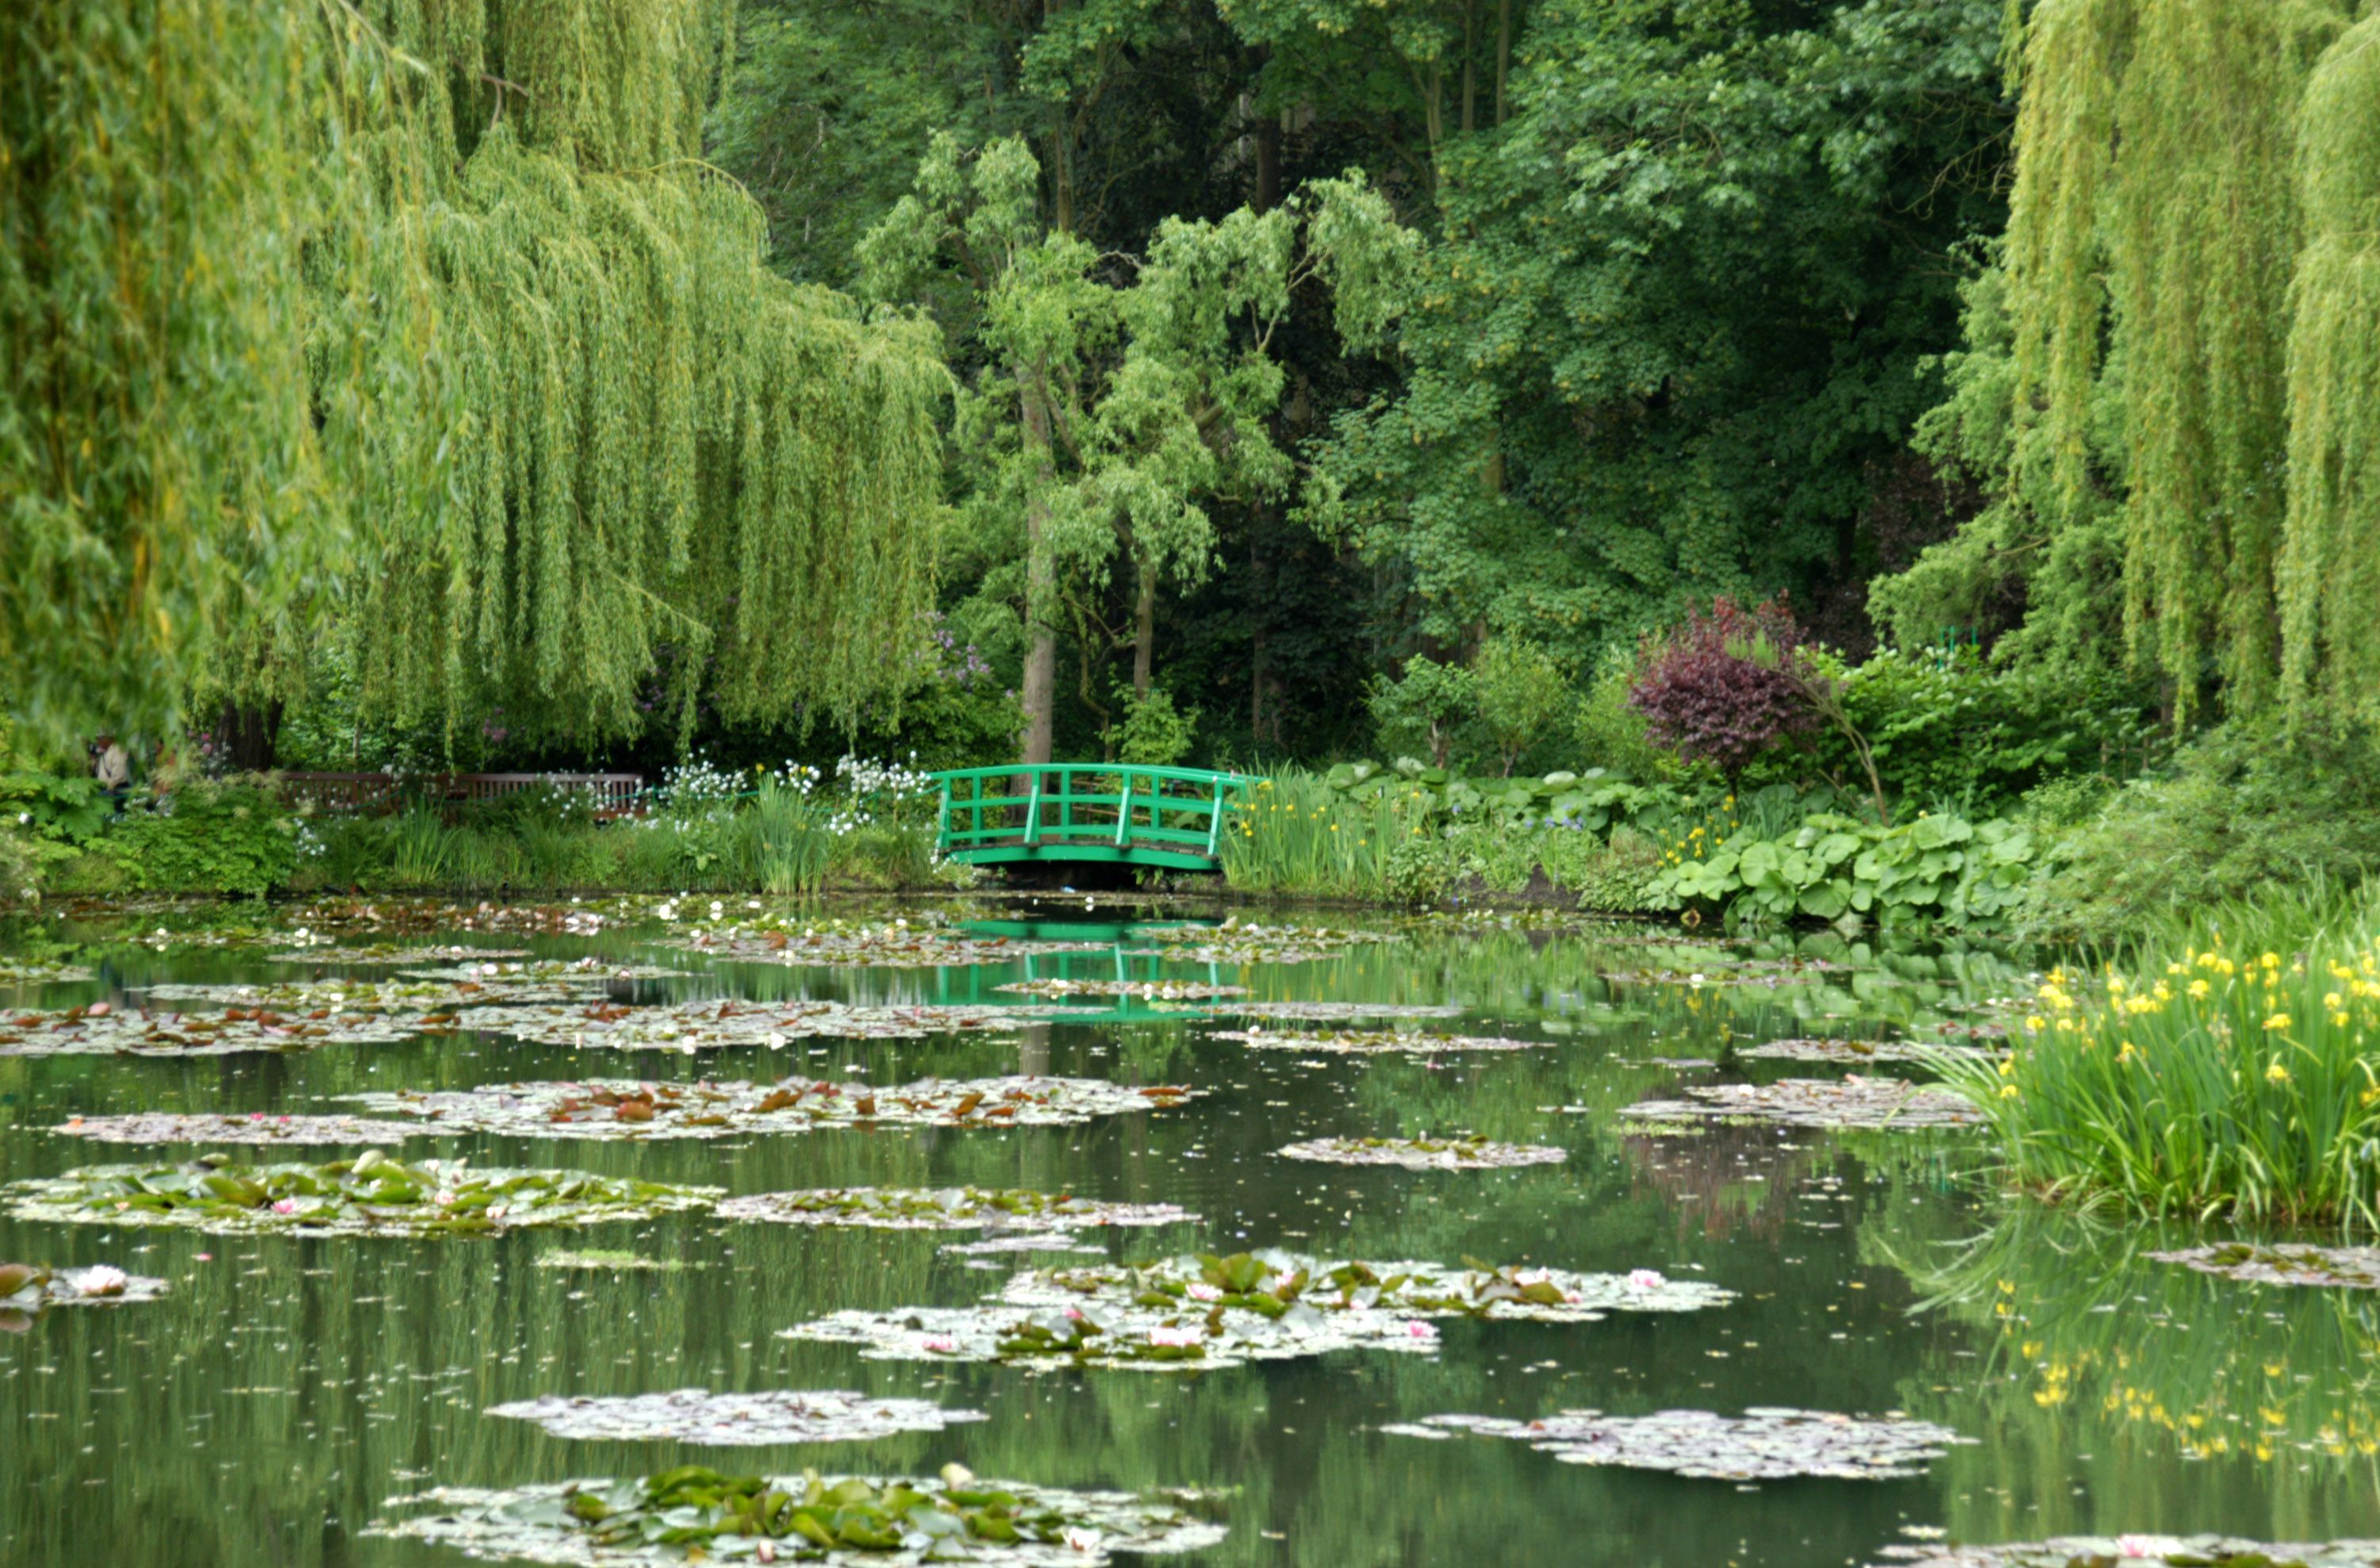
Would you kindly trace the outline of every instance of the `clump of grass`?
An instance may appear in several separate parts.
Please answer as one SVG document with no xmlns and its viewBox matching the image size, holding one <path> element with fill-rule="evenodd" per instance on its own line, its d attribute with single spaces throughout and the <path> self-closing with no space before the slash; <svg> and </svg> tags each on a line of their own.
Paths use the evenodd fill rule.
<svg viewBox="0 0 2380 1568">
<path fill-rule="evenodd" d="M 2021 1185 L 2056 1199 L 2150 1212 L 2380 1231 L 2380 906 L 2323 899 L 2317 892 L 2257 907 L 2235 907 L 2169 923 L 2166 941 L 2136 946 L 2096 968 L 2053 969 L 2033 998 L 2010 1055 L 1998 1064 L 1937 1060 L 1947 1084 L 1976 1101 L 2001 1140 L 2010 1173 Z"/>
</svg>

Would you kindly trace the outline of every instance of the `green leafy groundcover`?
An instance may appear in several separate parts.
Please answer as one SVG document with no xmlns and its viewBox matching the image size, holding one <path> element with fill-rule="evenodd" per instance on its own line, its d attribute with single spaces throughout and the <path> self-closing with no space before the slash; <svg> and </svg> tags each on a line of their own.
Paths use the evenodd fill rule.
<svg viewBox="0 0 2380 1568">
<path fill-rule="evenodd" d="M 1391 1165 L 1418 1170 L 1482 1170 L 1564 1162 L 1567 1152 L 1556 1147 L 1500 1143 L 1477 1136 L 1460 1136 L 1445 1139 L 1393 1139 L 1346 1137 L 1310 1140 L 1288 1145 L 1277 1152 L 1282 1158 L 1354 1165 Z"/>
<path fill-rule="evenodd" d="M 1253 1048 L 1318 1054 L 1430 1055 L 1444 1053 L 1506 1052 L 1544 1048 L 1546 1043 L 1491 1037 L 1466 1036 L 1391 1030 L 1266 1031 L 1259 1025 L 1245 1031 L 1216 1031 L 1208 1037 L 1239 1043 Z"/>
<path fill-rule="evenodd" d="M 1030 1568 L 1106 1564 L 1111 1551 L 1179 1554 L 1217 1545 L 1225 1530 L 1188 1511 L 1183 1498 L 1059 1490 L 979 1480 L 954 1465 L 940 1479 L 884 1479 L 806 1473 L 798 1478 L 729 1477 L 701 1466 L 688 1466 L 639 1479 L 571 1482 L 497 1491 L 449 1488 L 390 1502 L 390 1509 L 428 1506 L 435 1513 L 367 1526 L 365 1534 L 411 1538 L 460 1548 L 473 1557 L 570 1563 L 687 1562 L 860 1562 L 897 1555 L 899 1561 L 988 1561 Z"/>
<path fill-rule="evenodd" d="M 2180 1537 L 2137 1534 L 2105 1537 L 2067 1537 L 2037 1542 L 1952 1548 L 1937 1546 L 1888 1548 L 1878 1568 L 2380 1568 L 2380 1540 L 2346 1540 L 2324 1544 L 2269 1544 L 2211 1535 Z"/>
<path fill-rule="evenodd" d="M 1019 1077 L 956 1080 L 925 1080 L 880 1087 L 860 1082 L 789 1079 L 772 1084 L 743 1081 L 674 1083 L 635 1080 L 595 1080 L 487 1085 L 462 1091 L 369 1092 L 341 1096 L 377 1115 L 418 1117 L 443 1131 L 608 1140 L 714 1139 L 749 1132 L 797 1133 L 826 1127 L 1071 1125 L 1111 1114 L 1149 1111 L 1181 1104 L 1198 1092 L 1177 1086 L 1126 1087 L 1100 1080 Z"/>
<path fill-rule="evenodd" d="M 475 1235 L 507 1229 L 589 1224 L 707 1208 L 720 1189 L 624 1180 L 572 1171 L 468 1167 L 468 1162 L 424 1161 L 409 1166 L 373 1150 L 357 1158 L 319 1164 L 246 1165 L 220 1153 L 180 1164 L 87 1166 L 55 1177 L 16 1182 L 5 1189 L 18 1218 L 60 1223 L 177 1225 L 221 1233 Z"/>
<path fill-rule="evenodd" d="M 1505 1267 L 1329 1260 L 1267 1248 L 1226 1257 L 1196 1253 L 1144 1264 L 1049 1268 L 1014 1274 L 995 1301 L 970 1308 L 839 1312 L 782 1332 L 781 1337 L 856 1345 L 868 1358 L 992 1361 L 1022 1366 L 1187 1370 L 1359 1348 L 1430 1354 L 1439 1335 L 1429 1319 L 1450 1317 L 1566 1322 L 1598 1321 L 1610 1310 L 1682 1312 L 1723 1304 L 1733 1293 L 1701 1283 L 1671 1281 L 1648 1269 L 1623 1276 Z"/>
<path fill-rule="evenodd" d="M 1445 1439 L 1460 1433 L 1523 1441 L 1565 1463 L 1661 1470 L 1690 1478 L 1743 1481 L 1813 1477 L 1854 1480 L 1915 1477 L 1953 1444 L 1973 1442 L 1945 1428 L 1903 1417 L 1873 1418 L 1786 1408 L 1754 1408 L 1734 1418 L 1703 1411 L 1673 1410 L 1635 1417 L 1614 1417 L 1592 1410 L 1568 1410 L 1534 1421 L 1451 1414 L 1380 1429 L 1391 1434 Z"/>
<path fill-rule="evenodd" d="M 1040 1230 L 1113 1225 L 1149 1225 L 1196 1220 L 1197 1216 L 1172 1204 L 1130 1205 L 1025 1189 L 881 1188 L 845 1188 L 769 1193 L 724 1199 L 714 1211 L 718 1218 L 793 1224 L 925 1229 L 960 1229 L 1013 1226 Z"/>
</svg>

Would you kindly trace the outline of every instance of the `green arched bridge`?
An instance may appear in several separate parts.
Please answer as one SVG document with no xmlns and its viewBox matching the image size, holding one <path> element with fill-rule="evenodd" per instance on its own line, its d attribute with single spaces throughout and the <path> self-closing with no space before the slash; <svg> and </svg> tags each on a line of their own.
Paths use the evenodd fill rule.
<svg viewBox="0 0 2380 1568">
<path fill-rule="evenodd" d="M 1216 872 L 1229 810 L 1253 782 L 1249 776 L 1199 769 L 1086 763 L 957 769 L 931 775 L 940 786 L 938 849 L 946 858 L 978 864 L 1027 862 L 1123 863 L 1179 870 Z"/>
</svg>

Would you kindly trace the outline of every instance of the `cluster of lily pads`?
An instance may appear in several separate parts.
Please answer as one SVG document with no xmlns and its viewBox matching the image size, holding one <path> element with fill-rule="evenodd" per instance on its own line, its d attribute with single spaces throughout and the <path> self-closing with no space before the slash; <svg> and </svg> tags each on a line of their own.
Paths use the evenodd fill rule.
<svg viewBox="0 0 2380 1568">
<path fill-rule="evenodd" d="M 577 1481 L 510 1490 L 440 1489 L 390 1506 L 427 1506 L 432 1513 L 369 1525 L 364 1533 L 456 1547 L 472 1556 L 590 1564 L 669 1562 L 863 1561 L 877 1556 L 912 1562 L 954 1558 L 1039 1568 L 1106 1564 L 1111 1552 L 1179 1553 L 1213 1546 L 1225 1532 L 1172 1499 L 981 1481 L 953 1465 L 941 1478 L 888 1479 L 806 1474 L 797 1478 L 729 1477 L 699 1465 L 624 1481 Z"/>
<path fill-rule="evenodd" d="M 1556 1147 L 1494 1142 L 1481 1136 L 1468 1135 L 1447 1139 L 1391 1139 L 1359 1137 L 1322 1138 L 1293 1143 L 1277 1151 L 1284 1158 L 1353 1165 L 1390 1165 L 1417 1170 L 1481 1170 L 1560 1163 L 1566 1159 L 1566 1151 Z"/>
<path fill-rule="evenodd" d="M 1356 947 L 1396 939 L 1389 933 L 1290 925 L 1267 926 L 1255 923 L 1241 923 L 1232 916 L 1217 927 L 1185 927 L 1164 934 L 1166 939 L 1157 946 L 1131 950 L 1142 954 L 1154 953 L 1171 961 L 1240 964 L 1263 963 L 1295 964 L 1340 955 Z"/>
<path fill-rule="evenodd" d="M 858 1007 L 833 1001 L 766 1002 L 718 1000 L 631 1007 L 581 998 L 571 1004 L 472 1007 L 460 1014 L 457 1027 L 500 1032 L 538 1043 L 605 1049 L 690 1052 L 734 1047 L 783 1048 L 793 1040 L 818 1037 L 850 1039 L 913 1039 L 935 1033 L 1014 1030 L 1031 1020 L 1021 1011 L 992 1007 L 911 1006 Z"/>
<path fill-rule="evenodd" d="M 443 1015 L 435 1021 L 451 1023 L 457 1009 L 491 1004 L 584 1001 L 609 978 L 603 972 L 558 971 L 543 976 L 522 975 L 507 980 L 497 974 L 458 971 L 439 979 L 334 976 L 269 983 L 165 983 L 139 988 L 148 1000 L 290 1011 L 419 1013 Z"/>
<path fill-rule="evenodd" d="M 289 950 L 266 955 L 268 962 L 399 967 L 469 962 L 478 963 L 529 957 L 528 949 L 511 947 L 481 947 L 455 945 L 404 945 L 389 942 L 347 946 L 324 937 L 325 946 L 309 946 L 302 943 Z"/>
<path fill-rule="evenodd" d="M 1963 1547 L 1912 1546 L 1884 1548 L 1886 1562 L 1872 1568 L 2380 1568 L 2380 1540 L 2346 1540 L 2328 1543 L 2271 1544 L 2216 1535 L 2171 1536 L 2128 1534 L 2107 1537 L 2065 1537 L 2036 1542 Z"/>
<path fill-rule="evenodd" d="M 854 1345 L 868 1358 L 992 1361 L 1029 1367 L 1083 1367 L 1179 1370 L 1302 1357 L 1351 1347 L 1427 1353 L 1437 1349 L 1439 1333 L 1429 1320 L 1449 1317 L 1567 1322 L 1598 1321 L 1610 1310 L 1683 1312 L 1718 1305 L 1732 1298 L 1725 1289 L 1641 1270 L 1625 1276 L 1494 1266 L 1342 1260 L 1268 1249 L 1225 1257 L 1196 1253 L 1138 1265 L 1093 1265 L 1033 1270 L 1011 1277 L 996 1301 L 971 1308 L 840 1312 L 780 1332 L 783 1337 Z"/>
<path fill-rule="evenodd" d="M 1929 1128 L 1973 1127 L 1981 1118 L 1977 1108 L 1962 1096 L 1897 1079 L 1848 1076 L 1840 1080 L 1784 1080 L 1766 1085 L 1730 1083 L 1684 1088 L 1688 1099 L 1644 1101 L 1623 1108 L 1622 1116 L 1637 1122 L 1675 1124 L 1717 1121 L 1741 1121 L 1819 1128 Z"/>
<path fill-rule="evenodd" d="M 1457 1004 L 1427 1004 L 1402 1002 L 1313 1001 L 1256 1001 L 1237 1000 L 1216 1003 L 1203 1009 L 1208 1013 L 1305 1022 L 1345 1022 L 1381 1019 L 1440 1019 L 1460 1017 L 1463 1009 Z"/>
<path fill-rule="evenodd" d="M 203 1013 L 121 1008 L 103 1001 L 66 1010 L 0 1014 L 0 1055 L 122 1055 L 161 1056 L 203 1056 L 308 1050 L 329 1044 L 387 1043 L 409 1038 L 436 1024 L 431 1017 L 408 1013 L 321 1007 L 300 1012 L 263 1006 L 229 1007 Z"/>
<path fill-rule="evenodd" d="M 88 982 L 95 978 L 94 972 L 89 966 L 54 961 L 0 959 L 0 985 L 30 985 Z"/>
<path fill-rule="evenodd" d="M 271 1116 L 255 1112 L 245 1116 L 151 1112 L 91 1117 L 76 1116 L 51 1128 L 55 1133 L 96 1141 L 131 1144 L 346 1145 L 385 1143 L 421 1134 L 425 1129 L 416 1125 L 346 1116 Z"/>
<path fill-rule="evenodd" d="M 1613 1417 L 1591 1410 L 1567 1410 L 1541 1419 L 1524 1421 L 1465 1415 L 1440 1416 L 1380 1429 L 1392 1434 L 1440 1439 L 1461 1434 L 1523 1441 L 1565 1463 L 1667 1471 L 1682 1477 L 1742 1481 L 1808 1477 L 1851 1479 L 1895 1478 L 1920 1475 L 1928 1462 L 1944 1456 L 1950 1445 L 1973 1441 L 1937 1425 L 1902 1417 L 1869 1418 L 1787 1408 L 1754 1408 L 1733 1418 L 1705 1411 L 1675 1410 L 1637 1417 Z"/>
<path fill-rule="evenodd" d="M 1102 1080 L 1014 1076 L 957 1080 L 924 1080 L 880 1088 L 861 1082 L 790 1079 L 772 1084 L 743 1081 L 674 1083 L 630 1080 L 518 1082 L 456 1091 L 367 1092 L 342 1096 L 377 1116 L 418 1117 L 443 1131 L 590 1139 L 711 1139 L 747 1132 L 801 1132 L 822 1127 L 888 1126 L 987 1127 L 1076 1124 L 1102 1116 L 1177 1105 L 1197 1092 L 1180 1086 L 1125 1087 Z"/>
<path fill-rule="evenodd" d="M 168 1285 L 162 1279 L 132 1274 L 109 1265 L 64 1270 L 21 1262 L 0 1262 L 0 1314 L 29 1315 L 54 1306 L 107 1305 L 152 1300 L 165 1293 Z"/>
<path fill-rule="evenodd" d="M 1778 1059 L 1808 1062 L 1859 1064 L 1880 1062 L 1917 1062 L 1949 1056 L 1982 1059 L 1993 1054 L 1974 1045 L 1930 1044 L 1908 1041 L 1871 1041 L 1836 1038 L 1792 1038 L 1769 1041 L 1738 1049 L 1737 1055 L 1747 1058 Z"/>
<path fill-rule="evenodd" d="M 712 1446 L 870 1441 L 909 1431 L 939 1431 L 956 1424 L 987 1419 L 979 1411 L 950 1408 L 914 1399 L 869 1396 L 853 1392 L 717 1393 L 698 1388 L 618 1398 L 553 1395 L 491 1406 L 488 1415 L 529 1420 L 552 1436 L 568 1439 L 632 1441 L 666 1440 Z"/>
<path fill-rule="evenodd" d="M 589 956 L 575 959 L 552 959 L 505 961 L 473 958 L 470 961 L 399 971 L 404 978 L 418 981 L 511 986 L 541 983 L 580 985 L 686 978 L 691 971 L 646 964 L 616 964 Z"/>
<path fill-rule="evenodd" d="M 2380 1290 L 2380 1247 L 2327 1248 L 2309 1245 L 2265 1246 L 2234 1242 L 2149 1254 L 2153 1259 L 2244 1282 L 2273 1285 Z"/>
<path fill-rule="evenodd" d="M 1144 1226 L 1196 1220 L 1197 1216 L 1172 1204 L 1132 1205 L 1024 1189 L 969 1188 L 853 1188 L 798 1190 L 735 1197 L 722 1200 L 715 1211 L 720 1218 L 803 1224 L 906 1229 L 1028 1228 L 1042 1231 L 1116 1225 Z"/>
<path fill-rule="evenodd" d="M 929 926 L 914 927 L 905 920 L 880 925 L 808 927 L 797 933 L 786 930 L 700 932 L 667 945 L 712 958 L 792 966 L 913 968 L 969 966 L 1004 962 L 1026 957 L 1109 950 L 1110 944 L 1032 940 L 939 931 Z"/>
<path fill-rule="evenodd" d="M 567 1170 L 472 1168 L 465 1162 L 423 1161 L 409 1166 L 372 1149 L 350 1161 L 249 1166 L 219 1152 L 179 1164 L 93 1166 L 8 1185 L 10 1212 L 20 1219 L 62 1223 L 185 1226 L 217 1233 L 279 1232 L 305 1236 L 367 1234 L 450 1235 L 640 1218 L 708 1207 L 719 1189 L 627 1180 Z"/>
<path fill-rule="evenodd" d="M 1416 1031 L 1363 1030 L 1267 1031 L 1259 1025 L 1245 1031 L 1216 1031 L 1208 1037 L 1239 1043 L 1257 1049 L 1283 1050 L 1322 1055 L 1433 1055 L 1440 1054 L 1523 1051 L 1542 1048 L 1544 1043 L 1499 1038 L 1427 1033 Z"/>
<path fill-rule="evenodd" d="M 1146 980 L 1045 978 L 1008 983 L 995 987 L 1001 992 L 1054 1000 L 1080 997 L 1130 997 L 1171 1001 L 1194 1001 L 1246 995 L 1246 987 L 1211 983 L 1153 979 Z"/>
</svg>

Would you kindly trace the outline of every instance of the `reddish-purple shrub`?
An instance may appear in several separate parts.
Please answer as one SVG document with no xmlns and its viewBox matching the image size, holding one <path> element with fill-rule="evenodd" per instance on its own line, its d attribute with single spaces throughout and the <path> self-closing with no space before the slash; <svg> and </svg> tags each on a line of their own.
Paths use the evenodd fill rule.
<svg viewBox="0 0 2380 1568">
<path fill-rule="evenodd" d="M 1694 611 L 1680 625 L 1645 640 L 1628 698 L 1631 706 L 1645 718 L 1650 741 L 1688 759 L 1711 762 L 1732 781 L 1748 763 L 1814 721 L 1816 715 L 1795 676 L 1804 669 L 1803 633 L 1782 597 L 1749 608 L 1721 595 L 1707 612 Z"/>
</svg>

